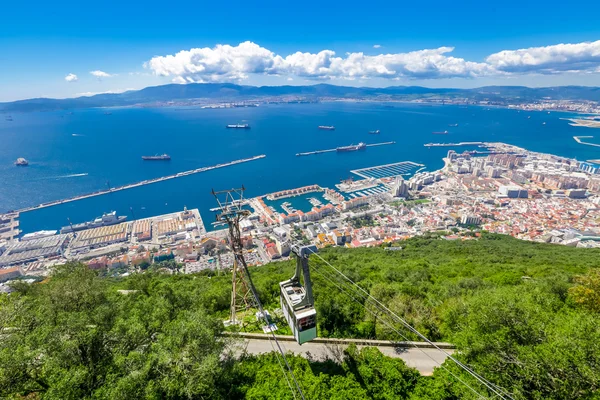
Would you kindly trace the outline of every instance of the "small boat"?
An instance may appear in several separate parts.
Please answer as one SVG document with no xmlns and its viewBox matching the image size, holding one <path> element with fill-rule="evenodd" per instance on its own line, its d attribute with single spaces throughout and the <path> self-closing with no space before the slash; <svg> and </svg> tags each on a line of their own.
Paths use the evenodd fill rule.
<svg viewBox="0 0 600 400">
<path fill-rule="evenodd" d="M 15 165 L 18 166 L 27 166 L 29 164 L 27 160 L 24 158 L 20 157 L 15 161 Z"/>
<path fill-rule="evenodd" d="M 444 131 L 435 131 L 431 133 L 433 134 L 444 135 L 448 134 L 448 131 L 446 130 Z"/>
<path fill-rule="evenodd" d="M 325 130 L 335 130 L 335 127 L 333 126 L 318 126 L 318 129 Z"/>
<path fill-rule="evenodd" d="M 458 123 L 453 123 L 455 124 L 450 124 L 447 126 L 452 127 L 458 127 Z"/>
<path fill-rule="evenodd" d="M 370 131 L 367 133 L 372 134 L 380 134 L 380 130 L 376 130 L 374 131 Z"/>
<path fill-rule="evenodd" d="M 250 125 L 248 124 L 230 124 L 225 126 L 227 127 L 225 128 L 232 129 L 250 129 Z"/>
</svg>

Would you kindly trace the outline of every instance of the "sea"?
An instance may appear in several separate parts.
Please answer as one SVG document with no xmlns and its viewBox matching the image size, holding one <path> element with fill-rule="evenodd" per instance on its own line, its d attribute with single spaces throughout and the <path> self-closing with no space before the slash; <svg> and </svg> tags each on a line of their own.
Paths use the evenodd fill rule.
<svg viewBox="0 0 600 400">
<path fill-rule="evenodd" d="M 265 154 L 263 159 L 24 213 L 20 217 L 21 230 L 26 233 L 46 229 L 58 229 L 68 224 L 87 221 L 112 210 L 133 220 L 178 211 L 184 208 L 198 208 L 208 229 L 216 216 L 209 210 L 217 205 L 211 191 L 245 187 L 247 197 L 313 184 L 330 187 L 351 176 L 350 170 L 409 160 L 423 165 L 430 171 L 439 169 L 449 148 L 427 148 L 422 145 L 431 142 L 500 141 L 537 151 L 585 160 L 600 158 L 600 148 L 576 143 L 572 136 L 594 136 L 596 129 L 570 126 L 564 119 L 575 115 L 561 112 L 528 111 L 480 106 L 434 105 L 408 103 L 325 102 L 309 104 L 268 104 L 246 108 L 205 109 L 194 107 L 82 109 L 78 110 L 11 114 L 12 121 L 0 116 L 0 213 L 117 186 L 244 158 Z M 333 152 L 297 158 L 296 153 L 333 148 L 362 142 L 369 143 L 396 141 L 393 145 L 370 147 L 363 151 L 339 153 Z M 140 156 L 168 153 L 172 161 L 143 161 Z M 225 124 L 248 123 L 252 129 L 226 129 Z M 19 156 L 29 160 L 29 167 L 15 167 L 14 162 Z M 334 131 L 318 130 L 318 125 L 334 125 Z M 434 135 L 432 131 L 447 131 L 447 135 Z M 379 129 L 380 135 L 368 134 Z"/>
</svg>

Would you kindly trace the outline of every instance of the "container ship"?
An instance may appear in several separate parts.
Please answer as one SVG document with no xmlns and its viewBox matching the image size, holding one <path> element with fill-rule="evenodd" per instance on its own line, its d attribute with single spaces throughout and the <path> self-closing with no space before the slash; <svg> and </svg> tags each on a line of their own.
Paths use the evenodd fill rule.
<svg viewBox="0 0 600 400">
<path fill-rule="evenodd" d="M 325 130 L 335 130 L 335 127 L 333 126 L 318 126 L 318 129 Z"/>
<path fill-rule="evenodd" d="M 227 127 L 225 128 L 232 129 L 250 129 L 250 125 L 248 124 L 230 124 L 225 126 Z"/>
<path fill-rule="evenodd" d="M 448 133 L 447 129 L 446 131 L 436 131 L 432 132 L 432 134 L 443 135 L 449 134 Z"/>
<path fill-rule="evenodd" d="M 126 221 L 127 217 L 125 216 L 117 216 L 115 211 L 109 213 L 105 213 L 100 217 L 98 217 L 92 221 L 78 224 L 72 224 L 61 228 L 60 233 L 62 234 L 74 232 L 98 227 L 107 226 L 118 224 Z"/>
<path fill-rule="evenodd" d="M 167 161 L 171 159 L 171 157 L 167 154 L 161 154 L 163 155 L 146 156 L 142 156 L 143 161 L 144 160 L 157 161 Z"/>
<path fill-rule="evenodd" d="M 367 132 L 370 134 L 380 134 L 380 130 L 376 130 L 372 131 Z"/>
<path fill-rule="evenodd" d="M 15 165 L 18 166 L 27 166 L 29 164 L 27 160 L 24 158 L 19 158 L 15 161 Z"/>
<path fill-rule="evenodd" d="M 338 152 L 346 152 L 357 151 L 366 149 L 366 144 L 362 142 L 358 143 L 360 144 L 354 145 L 345 146 L 337 147 L 336 150 Z"/>
</svg>

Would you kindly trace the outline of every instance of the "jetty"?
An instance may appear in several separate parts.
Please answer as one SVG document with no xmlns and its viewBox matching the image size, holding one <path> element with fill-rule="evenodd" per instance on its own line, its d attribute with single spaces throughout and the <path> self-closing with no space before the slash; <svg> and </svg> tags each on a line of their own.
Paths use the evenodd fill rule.
<svg viewBox="0 0 600 400">
<path fill-rule="evenodd" d="M 307 152 L 297 153 L 296 156 L 305 156 L 318 154 L 330 152 L 336 152 L 338 148 L 332 148 L 334 149 L 319 150 Z M 378 143 L 370 144 L 366 144 L 366 147 L 370 147 L 387 145 L 391 145 L 397 143 L 394 141 L 391 141 L 387 142 Z"/>
<path fill-rule="evenodd" d="M 484 142 L 460 142 L 458 143 L 432 143 L 424 144 L 425 147 L 450 147 L 469 146 L 481 146 L 485 144 Z"/>
<path fill-rule="evenodd" d="M 142 186 L 162 182 L 167 180 L 179 178 L 190 175 L 205 172 L 216 169 L 223 168 L 264 158 L 267 156 L 265 154 L 233 161 L 221 164 L 199 168 L 161 177 L 151 179 L 98 191 L 65 199 L 48 202 L 18 210 L 15 212 L 22 213 L 49 207 L 93 197 L 98 196 Z"/>
<path fill-rule="evenodd" d="M 573 136 L 573 138 L 577 143 L 591 146 L 600 147 L 600 144 L 598 144 L 586 142 L 580 139 L 585 139 L 594 138 L 594 136 Z"/>
</svg>

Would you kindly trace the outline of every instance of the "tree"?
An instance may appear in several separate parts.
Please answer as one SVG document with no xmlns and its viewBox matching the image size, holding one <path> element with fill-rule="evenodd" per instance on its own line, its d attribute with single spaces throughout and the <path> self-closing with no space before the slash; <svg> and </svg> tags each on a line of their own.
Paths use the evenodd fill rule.
<svg viewBox="0 0 600 400">
<path fill-rule="evenodd" d="M 569 293 L 575 302 L 577 304 L 588 309 L 589 310 L 598 313 L 600 312 L 600 269 L 591 269 L 587 274 L 574 277 L 577 285 L 569 289 Z"/>
</svg>

